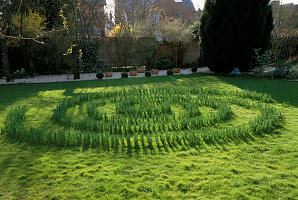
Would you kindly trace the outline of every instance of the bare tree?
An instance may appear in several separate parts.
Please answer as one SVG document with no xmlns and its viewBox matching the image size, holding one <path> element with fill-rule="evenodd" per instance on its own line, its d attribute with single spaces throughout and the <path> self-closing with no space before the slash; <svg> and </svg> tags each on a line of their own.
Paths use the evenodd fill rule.
<svg viewBox="0 0 298 200">
<path fill-rule="evenodd" d="M 11 2 L 9 1 L 1 1 L 0 7 L 1 9 L 0 17 L 1 21 L 1 27 L 2 27 L 0 31 L 1 35 L 2 59 L 2 63 L 4 72 L 6 76 L 6 81 L 8 82 L 12 82 L 13 80 L 10 69 L 10 65 L 8 57 L 8 53 L 7 38 L 3 36 L 5 35 L 9 35 L 10 34 L 11 22 L 12 18 L 11 9 Z"/>
<path fill-rule="evenodd" d="M 272 47 L 275 57 L 275 59 L 287 60 L 288 59 L 292 56 L 296 56 L 297 54 L 298 31 L 298 20 L 297 22 L 298 14 L 297 9 L 295 5 L 294 4 L 290 4 L 280 5 L 280 1 L 272 2 L 273 15 L 274 19 L 273 41 L 273 43 Z"/>
<path fill-rule="evenodd" d="M 185 42 L 191 41 L 193 37 L 192 32 L 190 28 L 187 24 L 180 20 L 174 19 L 168 19 L 161 23 L 156 30 L 155 35 L 160 38 L 165 42 L 168 42 L 174 52 L 175 56 L 175 63 L 177 67 L 178 65 L 178 57 L 181 53 L 184 47 Z"/>
<path fill-rule="evenodd" d="M 9 0 L 0 1 L 0 34 L 2 53 L 1 58 L 2 56 L 2 63 L 7 82 L 13 81 L 13 78 L 11 74 L 10 64 L 8 54 L 8 47 L 9 49 L 8 41 L 10 44 L 17 44 L 21 41 L 26 41 L 31 40 L 37 43 L 43 44 L 43 42 L 39 40 L 44 34 L 45 24 L 46 19 L 38 13 L 32 12 L 29 5 L 24 4 L 23 0 L 17 0 L 13 1 Z"/>
<path fill-rule="evenodd" d="M 136 22 L 140 19 L 143 19 L 147 17 L 148 9 L 149 7 L 153 5 L 153 1 L 151 0 L 114 0 L 115 10 L 115 23 L 118 24 L 124 24 L 122 23 L 129 24 L 133 26 L 134 26 Z"/>
<path fill-rule="evenodd" d="M 64 27 L 67 31 L 70 39 L 72 42 L 71 50 L 73 71 L 74 75 L 74 79 L 80 79 L 80 64 L 79 62 L 81 49 L 92 39 L 98 36 L 98 30 L 96 26 L 97 24 L 104 23 L 104 16 L 103 12 L 98 11 L 105 3 L 105 1 L 89 0 L 69 0 L 65 6 L 62 13 L 64 20 Z M 105 35 L 101 32 L 100 34 Z"/>
</svg>

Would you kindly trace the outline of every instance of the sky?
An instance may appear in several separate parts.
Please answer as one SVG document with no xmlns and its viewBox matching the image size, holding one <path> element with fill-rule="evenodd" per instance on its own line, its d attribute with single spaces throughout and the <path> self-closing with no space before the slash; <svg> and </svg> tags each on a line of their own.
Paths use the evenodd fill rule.
<svg viewBox="0 0 298 200">
<path fill-rule="evenodd" d="M 199 8 L 203 9 L 204 5 L 204 1 L 206 0 L 192 0 L 194 5 L 197 11 L 198 7 Z M 281 0 L 281 1 L 283 4 L 290 3 L 298 4 L 298 0 Z"/>
</svg>

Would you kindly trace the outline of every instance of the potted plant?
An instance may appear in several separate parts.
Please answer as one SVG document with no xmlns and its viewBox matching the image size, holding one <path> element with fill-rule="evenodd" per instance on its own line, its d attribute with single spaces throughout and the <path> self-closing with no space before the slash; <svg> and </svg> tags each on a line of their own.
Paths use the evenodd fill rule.
<svg viewBox="0 0 298 200">
<path fill-rule="evenodd" d="M 173 73 L 180 73 L 181 72 L 180 68 L 173 68 Z"/>
<path fill-rule="evenodd" d="M 153 75 L 158 75 L 159 73 L 159 69 L 153 69 L 151 70 Z"/>
<path fill-rule="evenodd" d="M 138 73 L 136 69 L 135 68 L 134 66 L 131 71 L 129 73 L 130 76 L 137 76 L 137 72 Z"/>
<path fill-rule="evenodd" d="M 155 63 L 155 67 L 156 68 L 152 69 L 152 74 L 156 75 L 159 74 L 159 70 L 166 70 L 170 69 L 172 63 L 170 58 L 166 56 L 162 56 L 160 57 L 157 59 L 156 59 Z"/>
<path fill-rule="evenodd" d="M 145 73 L 146 71 L 146 67 L 144 66 L 140 66 L 142 67 L 137 67 L 136 69 L 138 73 Z"/>
<path fill-rule="evenodd" d="M 113 77 L 113 72 L 111 67 L 106 67 L 105 70 L 105 77 Z"/>
</svg>

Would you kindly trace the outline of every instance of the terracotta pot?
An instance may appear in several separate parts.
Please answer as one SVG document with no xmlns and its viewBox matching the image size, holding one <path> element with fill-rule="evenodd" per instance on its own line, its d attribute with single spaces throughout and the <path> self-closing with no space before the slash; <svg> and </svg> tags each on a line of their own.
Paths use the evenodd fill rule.
<svg viewBox="0 0 298 200">
<path fill-rule="evenodd" d="M 159 74 L 159 70 L 157 69 L 152 69 L 152 74 L 155 75 Z"/>
<path fill-rule="evenodd" d="M 105 72 L 105 77 L 113 77 L 113 72 Z"/>
<path fill-rule="evenodd" d="M 140 73 L 145 73 L 146 69 L 146 67 L 137 67 L 137 72 Z"/>
<path fill-rule="evenodd" d="M 137 71 L 130 71 L 129 74 L 130 72 L 130 76 L 137 76 Z"/>
<path fill-rule="evenodd" d="M 180 73 L 180 68 L 174 68 L 173 71 L 173 73 Z"/>
</svg>

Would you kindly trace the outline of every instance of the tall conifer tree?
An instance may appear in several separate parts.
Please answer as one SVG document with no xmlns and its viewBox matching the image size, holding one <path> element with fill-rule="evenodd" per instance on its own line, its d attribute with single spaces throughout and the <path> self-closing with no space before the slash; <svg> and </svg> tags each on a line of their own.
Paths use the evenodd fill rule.
<svg viewBox="0 0 298 200">
<path fill-rule="evenodd" d="M 269 4 L 270 0 L 207 0 L 205 6 L 201 21 L 199 34 L 201 42 L 201 53 L 204 64 L 209 67 L 212 71 L 228 73 L 237 67 L 242 71 L 250 71 L 253 60 L 254 49 L 261 49 L 263 52 L 269 48 L 271 37 L 271 32 L 273 28 L 273 22 L 271 5 Z"/>
</svg>

